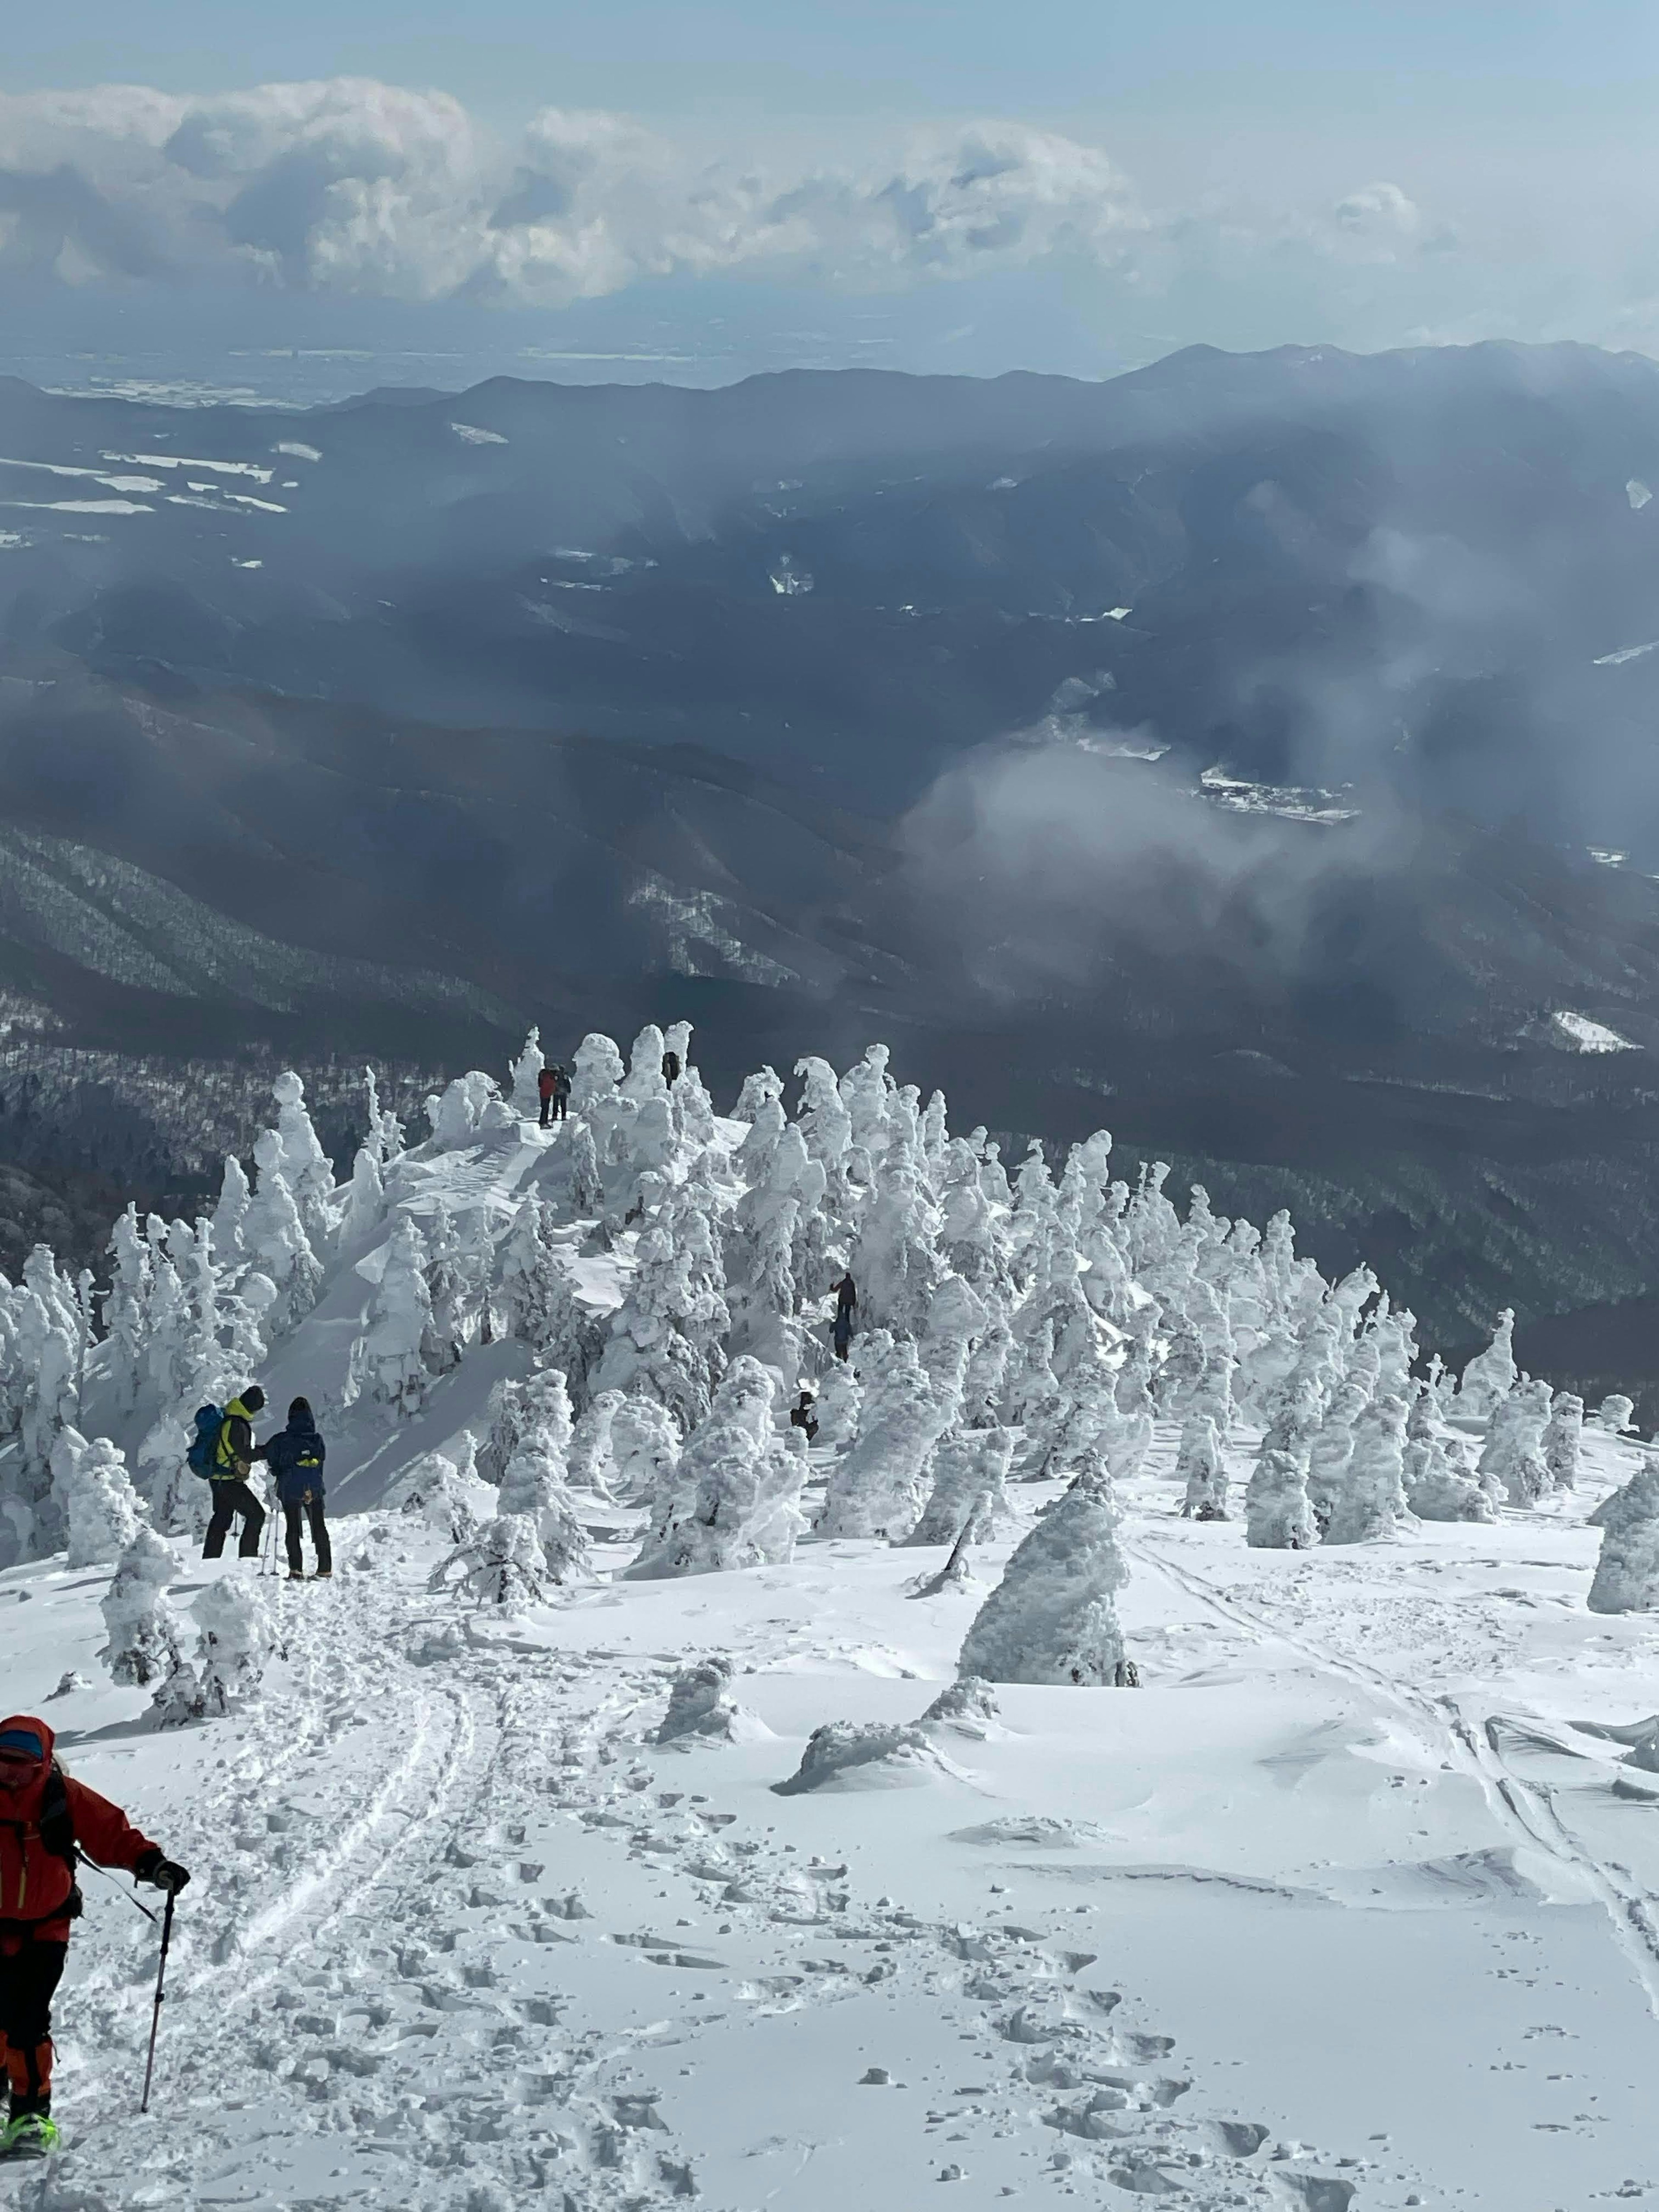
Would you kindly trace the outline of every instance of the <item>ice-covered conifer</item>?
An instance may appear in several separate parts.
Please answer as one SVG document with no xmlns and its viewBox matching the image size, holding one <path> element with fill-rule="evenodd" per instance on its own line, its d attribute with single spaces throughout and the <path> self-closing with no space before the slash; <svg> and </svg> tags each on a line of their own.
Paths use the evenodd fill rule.
<svg viewBox="0 0 1659 2212">
<path fill-rule="evenodd" d="M 566 1462 L 574 1427 L 565 1376 L 556 1369 L 538 1368 L 524 1377 L 503 1377 L 492 1387 L 487 1406 L 488 1426 L 484 1440 L 476 1453 L 476 1471 L 481 1480 L 499 1486 L 510 1461 L 528 1436 L 544 1432 L 562 1470 Z"/>
<path fill-rule="evenodd" d="M 794 1249 L 803 1212 L 817 1208 L 825 1194 L 825 1174 L 821 1164 L 810 1158 L 799 1129 L 781 1125 L 762 1177 L 739 1199 L 725 1245 L 731 1350 L 753 1353 L 791 1380 L 800 1372 L 806 1358 L 807 1329 L 799 1317 L 802 1301 L 794 1268 Z"/>
<path fill-rule="evenodd" d="M 384 1220 L 386 1204 L 383 1174 L 377 1145 L 367 1142 L 357 1149 L 341 1218 L 339 1241 L 342 1249 L 355 1249 L 368 1242 Z"/>
<path fill-rule="evenodd" d="M 621 1086 L 623 1097 L 638 1107 L 653 1098 L 665 1098 L 668 1085 L 662 1066 L 667 1045 L 661 1028 L 648 1023 L 639 1031 L 631 1048 L 628 1070 Z"/>
<path fill-rule="evenodd" d="M 318 1138 L 304 1102 L 304 1085 L 297 1074 L 289 1070 L 277 1078 L 272 1091 L 278 1109 L 277 1133 L 281 1145 L 280 1171 L 293 1196 L 307 1240 L 315 1253 L 329 1248 L 336 1225 L 335 1185 L 332 1166 Z"/>
<path fill-rule="evenodd" d="M 67 1530 L 68 1566 L 76 1569 L 114 1563 L 122 1558 L 133 1541 L 141 1525 L 141 1509 L 119 1449 L 107 1437 L 100 1437 L 66 1455 L 62 1488 Z M 65 1430 L 63 1443 L 79 1433 Z"/>
<path fill-rule="evenodd" d="M 597 1394 L 574 1424 L 568 1456 L 568 1479 L 574 1489 L 592 1492 L 602 1498 L 610 1499 L 612 1462 L 612 1426 L 616 1413 L 625 1401 L 619 1392 L 607 1391 Z"/>
<path fill-rule="evenodd" d="M 770 1733 L 754 1714 L 737 1703 L 732 1693 L 733 1670 L 730 1659 L 718 1654 L 682 1668 L 672 1682 L 668 1709 L 653 1739 L 659 1745 L 689 1750 L 693 1741 L 746 1741 L 765 1737 Z"/>
<path fill-rule="evenodd" d="M 571 1112 L 590 1119 L 597 1109 L 607 1107 L 615 1103 L 625 1068 L 616 1042 L 602 1033 L 589 1033 L 576 1049 L 572 1070 Z"/>
<path fill-rule="evenodd" d="M 782 1079 L 769 1064 L 745 1078 L 732 1110 L 732 1119 L 752 1126 L 765 1103 L 781 1102 L 784 1088 Z"/>
<path fill-rule="evenodd" d="M 136 1206 L 130 1205 L 114 1225 L 108 1249 L 113 1262 L 111 1286 L 103 1301 L 106 1369 L 115 1413 L 118 1419 L 132 1412 L 147 1372 L 147 1353 L 149 1328 L 149 1313 L 152 1270 L 149 1248 L 137 1222 Z"/>
<path fill-rule="evenodd" d="M 410 1462 L 387 1488 L 385 1503 L 388 1508 L 421 1516 L 453 1547 L 470 1539 L 484 1520 L 492 1517 L 497 1502 L 496 1493 L 448 1455 L 434 1452 L 424 1453 Z"/>
<path fill-rule="evenodd" d="M 1308 1549 L 1318 1541 L 1317 1531 L 1308 1495 L 1304 1466 L 1293 1453 L 1279 1448 L 1264 1448 L 1259 1455 L 1246 1491 L 1246 1541 L 1253 1548 Z"/>
<path fill-rule="evenodd" d="M 539 1114 L 539 1078 L 545 1064 L 538 1026 L 531 1027 L 524 1046 L 511 1066 L 511 1103 L 514 1112 L 522 1118 L 534 1118 Z"/>
<path fill-rule="evenodd" d="M 822 1447 L 841 1447 L 850 1443 L 857 1432 L 863 1394 L 856 1366 L 850 1362 L 832 1364 L 818 1384 L 812 1410 L 820 1427 L 817 1441 Z"/>
<path fill-rule="evenodd" d="M 592 1387 L 651 1395 L 667 1408 L 684 1435 L 707 1414 L 713 1389 L 724 1372 L 730 1316 L 723 1293 L 724 1262 L 714 1218 L 714 1195 L 702 1177 L 691 1177 L 665 1201 L 657 1223 L 640 1234 L 635 1271 L 626 1297 L 613 1318 Z"/>
<path fill-rule="evenodd" d="M 155 1425 L 138 1448 L 137 1487 L 148 1503 L 155 1528 L 169 1533 L 186 1534 L 204 1529 L 209 1515 L 208 1486 L 188 1468 L 185 1457 L 191 1437 L 177 1413 L 168 1412 Z"/>
<path fill-rule="evenodd" d="M 981 1335 L 970 1352 L 963 1382 L 959 1418 L 963 1425 L 991 1428 L 1000 1425 L 1012 1346 L 1011 1330 L 1000 1310 L 990 1314 Z"/>
<path fill-rule="evenodd" d="M 999 1213 L 983 1188 L 979 1158 L 967 1140 L 957 1139 L 948 1146 L 940 1169 L 939 1249 L 943 1264 L 977 1290 L 993 1297 L 1000 1307 L 1006 1307 L 1012 1297 L 1012 1279 L 1005 1215 Z"/>
<path fill-rule="evenodd" d="M 1582 1397 L 1570 1392 L 1559 1392 L 1554 1397 L 1540 1446 L 1553 1492 L 1573 1491 L 1577 1484 L 1584 1411 Z"/>
<path fill-rule="evenodd" d="M 921 1362 L 935 1385 L 959 1393 L 972 1352 L 989 1323 L 989 1313 L 985 1301 L 961 1278 L 948 1273 L 943 1276 L 930 1298 L 919 1349 Z"/>
<path fill-rule="evenodd" d="M 860 1323 L 866 1328 L 881 1328 L 914 1336 L 921 1334 L 930 1299 L 943 1272 L 938 1250 L 939 1218 L 911 1152 L 895 1145 L 884 1153 L 875 1169 L 873 1184 L 850 1262 L 859 1289 Z"/>
<path fill-rule="evenodd" d="M 459 1364 L 470 1337 L 472 1321 L 471 1286 L 468 1279 L 462 1242 L 447 1206 L 440 1200 L 432 1214 L 428 1236 L 427 1282 L 430 1316 L 422 1346 L 422 1358 L 429 1373 L 440 1377 Z"/>
<path fill-rule="evenodd" d="M 592 1127 L 585 1120 L 571 1124 L 567 1141 L 568 1188 L 572 1214 L 578 1219 L 594 1219 L 602 1216 L 605 1209 L 605 1183 Z"/>
<path fill-rule="evenodd" d="M 649 1396 L 609 1392 L 601 1394 L 616 1401 L 611 1419 L 610 1443 L 616 1490 L 627 1504 L 653 1505 L 671 1486 L 680 1455 L 680 1437 L 673 1422 L 660 1403 Z"/>
<path fill-rule="evenodd" d="M 424 1401 L 428 1378 L 422 1351 L 430 1329 L 431 1309 L 425 1273 L 428 1255 L 425 1239 L 406 1215 L 399 1220 L 386 1246 L 383 1272 L 368 1307 L 363 1332 L 353 1348 L 353 1374 L 360 1394 L 407 1417 L 417 1413 Z"/>
<path fill-rule="evenodd" d="M 188 1720 L 223 1716 L 245 1705 L 258 1693 L 268 1663 L 281 1650 L 280 1634 L 270 1605 L 259 1583 L 227 1577 L 209 1582 L 190 1607 L 200 1637 L 194 1662 L 180 1664 L 162 1680 L 152 1700 L 164 1725 L 176 1725 Z"/>
<path fill-rule="evenodd" d="M 1331 1517 L 1323 1536 L 1327 1545 L 1382 1540 L 1391 1535 L 1407 1516 L 1407 1508 L 1402 1481 L 1407 1407 L 1403 1399 L 1382 1396 L 1369 1402 L 1354 1420 L 1352 1449 L 1335 1489 Z"/>
<path fill-rule="evenodd" d="M 1632 1428 L 1633 1402 L 1629 1397 L 1621 1394 L 1613 1394 L 1605 1398 L 1598 1408 L 1595 1417 L 1597 1426 L 1610 1433 L 1621 1434 Z"/>
<path fill-rule="evenodd" d="M 251 1188 L 239 1158 L 231 1153 L 224 1158 L 221 1189 L 212 1218 L 212 1244 L 221 1267 L 233 1273 L 246 1258 L 243 1233 L 251 1200 Z"/>
<path fill-rule="evenodd" d="M 684 1151 L 702 1151 L 716 1142 L 718 1133 L 713 1103 L 697 1068 L 688 1061 L 670 1094 L 673 1127 L 678 1143 Z M 678 1030 L 689 1028 L 688 1024 L 671 1025 L 671 1036 Z"/>
<path fill-rule="evenodd" d="M 1543 1455 L 1543 1437 L 1549 1417 L 1551 1395 L 1547 1383 L 1523 1380 L 1492 1408 L 1479 1467 L 1480 1479 L 1488 1490 L 1500 1486 L 1506 1503 L 1517 1509 L 1533 1506 L 1551 1489 L 1551 1476 Z"/>
<path fill-rule="evenodd" d="M 848 1116 L 850 1143 L 875 1159 L 887 1146 L 890 1102 L 896 1088 L 887 1073 L 890 1054 L 888 1046 L 873 1043 L 840 1081 L 839 1093 Z"/>
<path fill-rule="evenodd" d="M 1438 1402 L 1431 1382 L 1423 1384 L 1408 1415 L 1402 1474 L 1408 1510 L 1419 1519 L 1443 1522 L 1486 1522 L 1497 1518 L 1492 1504 L 1461 1456 L 1454 1458 L 1437 1425 Z"/>
<path fill-rule="evenodd" d="M 1014 1553 L 1001 1581 L 989 1595 L 969 1631 L 958 1659 L 958 1674 L 988 1680 L 1094 1686 L 1116 1686 L 1134 1679 L 1126 1660 L 1114 1599 L 1127 1577 L 1116 1539 L 1118 1516 L 1109 1477 L 1098 1462 L 1079 1475 L 1042 1514 Z"/>
<path fill-rule="evenodd" d="M 831 1468 L 817 1533 L 826 1537 L 882 1537 L 902 1544 L 914 1529 L 927 1498 L 927 1468 L 934 1445 L 951 1416 L 956 1395 L 934 1386 L 920 1363 L 914 1342 L 877 1330 L 865 1339 L 859 1362 L 863 1392 L 856 1439 Z"/>
<path fill-rule="evenodd" d="M 1458 1412 L 1478 1418 L 1488 1418 L 1515 1388 L 1517 1372 L 1513 1355 L 1514 1310 L 1507 1309 L 1499 1313 L 1492 1343 L 1465 1366 L 1458 1395 Z"/>
<path fill-rule="evenodd" d="M 1344 1377 L 1331 1392 L 1309 1445 L 1307 1489 L 1316 1522 L 1322 1534 L 1329 1527 L 1346 1484 L 1355 1446 L 1355 1426 L 1373 1396 L 1367 1379 L 1352 1372 Z"/>
<path fill-rule="evenodd" d="M 108 1640 L 100 1656 L 116 1683 L 145 1687 L 163 1678 L 178 1666 L 181 1643 L 180 1621 L 167 1594 L 179 1566 L 168 1543 L 150 1527 L 140 1525 L 121 1555 L 100 1608 Z"/>
<path fill-rule="evenodd" d="M 1659 1463 L 1645 1459 L 1627 1483 L 1601 1503 L 1591 1518 L 1602 1530 L 1601 1552 L 1587 1601 L 1590 1611 L 1604 1614 L 1659 1610 Z"/>
<path fill-rule="evenodd" d="M 1215 1420 L 1206 1413 L 1190 1414 L 1182 1426 L 1175 1468 L 1176 1476 L 1183 1485 L 1182 1516 L 1202 1521 L 1226 1520 L 1229 1485 Z"/>
<path fill-rule="evenodd" d="M 671 1526 L 653 1528 L 630 1574 L 648 1577 L 720 1571 L 788 1561 L 803 1521 L 798 1504 L 806 1462 L 799 1431 L 781 1437 L 774 1427 L 775 1384 L 759 1361 L 745 1356 L 736 1359 L 714 1394 L 709 1413 L 688 1438 L 678 1466 L 678 1484 L 687 1509 Z"/>
<path fill-rule="evenodd" d="M 565 1478 L 571 1427 L 569 1407 L 561 1378 L 554 1371 L 544 1379 L 533 1421 L 526 1427 L 506 1467 L 501 1486 L 500 1510 L 504 1517 L 524 1516 L 532 1522 L 539 1540 L 548 1580 L 561 1584 L 580 1577 L 587 1570 L 592 1548 Z"/>
<path fill-rule="evenodd" d="M 780 1101 L 775 1097 L 764 1097 L 757 1103 L 747 1133 L 732 1156 L 732 1166 L 739 1179 L 749 1188 L 767 1183 L 778 1146 L 789 1124 Z"/>
<path fill-rule="evenodd" d="M 967 1528 L 970 1541 L 985 1541 L 1011 1524 L 1013 1516 L 1006 1490 L 1015 1442 L 1014 1432 L 1007 1428 L 956 1428 L 947 1432 L 935 1446 L 926 1471 L 932 1483 L 925 1508 L 908 1540 L 915 1545 L 953 1545 Z"/>
<path fill-rule="evenodd" d="M 524 1515 L 503 1515 L 484 1522 L 434 1571 L 428 1585 L 434 1591 L 453 1589 L 469 1598 L 478 1607 L 520 1608 L 545 1601 L 550 1575 L 533 1520 Z"/>
<path fill-rule="evenodd" d="M 528 1346 L 542 1363 L 558 1368 L 565 1376 L 577 1406 L 586 1404 L 590 1376 L 605 1345 L 604 1326 L 576 1297 L 574 1280 L 565 1265 L 556 1216 L 550 1204 L 532 1194 L 521 1205 L 504 1248 L 502 1278 L 510 1333 Z"/>
<path fill-rule="evenodd" d="M 811 1157 L 823 1164 L 832 1190 L 839 1191 L 843 1162 L 852 1139 L 852 1120 L 842 1097 L 834 1070 L 822 1058 L 808 1057 L 798 1060 L 793 1072 L 803 1083 L 803 1093 L 796 1117 Z"/>
<path fill-rule="evenodd" d="M 283 1170 L 283 1145 L 276 1131 L 265 1131 L 253 1147 L 258 1182 L 244 1224 L 244 1244 L 250 1262 L 275 1283 L 278 1296 L 266 1322 L 273 1336 L 288 1333 L 313 1310 L 322 1282 L 322 1268 Z"/>
</svg>

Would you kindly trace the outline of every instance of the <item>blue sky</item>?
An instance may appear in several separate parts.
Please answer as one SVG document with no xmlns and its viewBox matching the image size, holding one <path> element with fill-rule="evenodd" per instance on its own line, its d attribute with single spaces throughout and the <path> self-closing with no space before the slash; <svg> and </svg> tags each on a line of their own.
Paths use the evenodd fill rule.
<svg viewBox="0 0 1659 2212">
<path fill-rule="evenodd" d="M 1195 0 L 1130 7 L 1093 0 L 823 0 L 816 8 L 763 0 L 606 3 L 301 0 L 256 10 L 228 0 L 70 0 L 12 15 L 0 64 L 0 365 L 45 372 L 57 356 L 364 352 L 405 379 L 437 359 L 555 374 L 661 374 L 705 380 L 796 360 L 1106 374 L 1186 343 L 1389 344 L 1564 337 L 1659 351 L 1659 245 L 1650 119 L 1659 88 L 1659 9 L 1605 0 L 1574 7 Z"/>
</svg>

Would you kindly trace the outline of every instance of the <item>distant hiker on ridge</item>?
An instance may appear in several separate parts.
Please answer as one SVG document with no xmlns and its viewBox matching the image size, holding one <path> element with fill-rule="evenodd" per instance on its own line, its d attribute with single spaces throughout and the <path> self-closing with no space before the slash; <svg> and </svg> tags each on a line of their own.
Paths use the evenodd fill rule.
<svg viewBox="0 0 1659 2212">
<path fill-rule="evenodd" d="M 234 1516 L 242 1516 L 239 1557 L 258 1558 L 266 1512 L 247 1482 L 253 1462 L 265 1455 L 253 1441 L 252 1420 L 266 1405 L 263 1389 L 255 1383 L 225 1406 L 213 1450 L 210 1478 L 212 1487 L 213 1508 L 202 1555 L 205 1560 L 221 1557 Z"/>
<path fill-rule="evenodd" d="M 857 1300 L 856 1287 L 849 1270 L 832 1286 L 837 1300 L 833 1328 L 833 1343 L 836 1357 L 843 1363 L 848 1357 Z"/>
<path fill-rule="evenodd" d="M 554 1103 L 556 1092 L 556 1070 L 553 1065 L 544 1063 L 537 1077 L 539 1103 L 539 1127 L 548 1127 Z"/>
<path fill-rule="evenodd" d="M 276 1497 L 283 1513 L 289 1580 L 304 1581 L 301 1526 L 302 1516 L 307 1520 L 317 1555 L 316 1578 L 331 1577 L 331 1548 L 324 1514 L 325 1445 L 317 1430 L 310 1404 L 303 1396 L 290 1401 L 286 1428 L 270 1437 L 261 1449 L 276 1483 Z"/>
<path fill-rule="evenodd" d="M 53 2045 L 51 2039 L 51 2003 L 64 1968 L 71 1922 L 82 1910 L 74 1866 L 76 1847 L 98 1865 L 120 1869 L 170 1894 L 183 1889 L 190 1876 L 135 1827 L 115 1805 L 64 1772 L 53 1757 L 54 1731 L 33 1716 L 14 1716 L 0 1722 L 0 1897 L 6 1917 L 0 1919 L 0 2032 L 9 2089 L 9 2122 L 0 2134 L 0 2156 L 44 2156 L 57 2145 L 58 2130 L 50 2117 Z"/>
<path fill-rule="evenodd" d="M 570 1075 L 562 1064 L 555 1063 L 553 1069 L 553 1118 L 556 1120 L 568 1120 L 568 1103 L 571 1094 L 572 1084 Z"/>
<path fill-rule="evenodd" d="M 811 1410 L 815 1401 L 813 1393 L 809 1389 L 802 1389 L 799 1394 L 799 1401 L 790 1411 L 789 1420 L 792 1426 L 804 1431 L 810 1443 L 817 1436 L 819 1425 Z"/>
<path fill-rule="evenodd" d="M 671 1049 L 665 1052 L 662 1061 L 662 1073 L 666 1082 L 671 1087 L 678 1081 L 682 1072 L 681 1060 L 678 1053 Z"/>
</svg>

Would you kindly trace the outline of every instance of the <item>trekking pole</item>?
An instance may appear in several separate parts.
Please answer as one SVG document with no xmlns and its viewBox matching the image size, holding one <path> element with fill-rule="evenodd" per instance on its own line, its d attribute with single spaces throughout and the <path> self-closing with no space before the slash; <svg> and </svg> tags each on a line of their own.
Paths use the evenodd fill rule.
<svg viewBox="0 0 1659 2212">
<path fill-rule="evenodd" d="M 143 2096 L 141 2102 L 141 2115 L 147 2114 L 152 2081 L 161 2008 L 164 1998 L 164 1978 L 173 1917 L 174 1893 L 168 1891 L 162 1924 L 161 1942 Z"/>
<path fill-rule="evenodd" d="M 122 1888 L 116 1877 L 96 1862 L 88 1858 L 76 1847 L 76 1868 L 90 1868 L 108 1881 L 120 1896 L 154 1923 L 158 1923 L 158 1916 L 138 1899 Z"/>
</svg>

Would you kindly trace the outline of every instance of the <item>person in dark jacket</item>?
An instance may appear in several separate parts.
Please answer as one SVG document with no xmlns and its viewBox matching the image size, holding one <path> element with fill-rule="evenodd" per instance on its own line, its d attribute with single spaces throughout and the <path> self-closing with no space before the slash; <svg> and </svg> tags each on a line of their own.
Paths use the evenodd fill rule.
<svg viewBox="0 0 1659 2212">
<path fill-rule="evenodd" d="M 548 1127 L 555 1100 L 557 1070 L 551 1065 L 544 1063 L 538 1076 L 538 1086 L 539 1103 L 539 1127 Z"/>
<path fill-rule="evenodd" d="M 52 1729 L 33 1716 L 16 1715 L 0 1721 L 0 2041 L 9 2091 L 9 2121 L 0 2135 L 0 2154 L 44 2155 L 56 2145 L 58 2132 L 50 2116 L 53 2047 L 51 2037 L 51 2006 L 65 1965 L 71 1923 L 81 1911 L 71 1855 L 76 1848 L 100 1866 L 119 1869 L 171 1894 L 181 1890 L 190 1879 L 185 1869 L 173 1863 L 112 1803 L 57 1765 Z"/>
<path fill-rule="evenodd" d="M 836 1358 L 843 1363 L 848 1358 L 857 1304 L 857 1291 L 849 1270 L 832 1287 L 836 1297 L 836 1308 L 834 1319 L 832 1341 Z"/>
<path fill-rule="evenodd" d="M 811 1410 L 815 1401 L 813 1394 L 809 1389 L 803 1389 L 799 1394 L 798 1403 L 791 1409 L 789 1416 L 790 1425 L 805 1431 L 809 1443 L 815 1439 L 818 1431 L 818 1423 Z"/>
<path fill-rule="evenodd" d="M 309 1401 L 301 1396 L 290 1402 L 286 1428 L 268 1439 L 262 1451 L 276 1483 L 276 1497 L 283 1513 L 289 1580 L 304 1580 L 301 1536 L 302 1516 L 308 1522 L 317 1559 L 316 1578 L 331 1577 L 331 1548 L 324 1514 L 325 1445 L 317 1430 Z"/>
<path fill-rule="evenodd" d="M 247 1482 L 254 1462 L 264 1455 L 253 1441 L 252 1421 L 265 1405 L 264 1393 L 254 1384 L 227 1404 L 216 1446 L 214 1468 L 210 1479 L 214 1503 L 202 1554 L 204 1560 L 221 1558 L 234 1518 L 241 1516 L 239 1557 L 258 1557 L 266 1512 Z"/>
<path fill-rule="evenodd" d="M 662 1061 L 662 1073 L 668 1085 L 672 1087 L 679 1079 L 682 1073 L 682 1065 L 679 1054 L 672 1049 L 665 1052 Z"/>
<path fill-rule="evenodd" d="M 562 1066 L 556 1063 L 554 1067 L 553 1111 L 555 1120 L 568 1120 L 568 1108 L 572 1089 L 571 1076 Z"/>
</svg>

